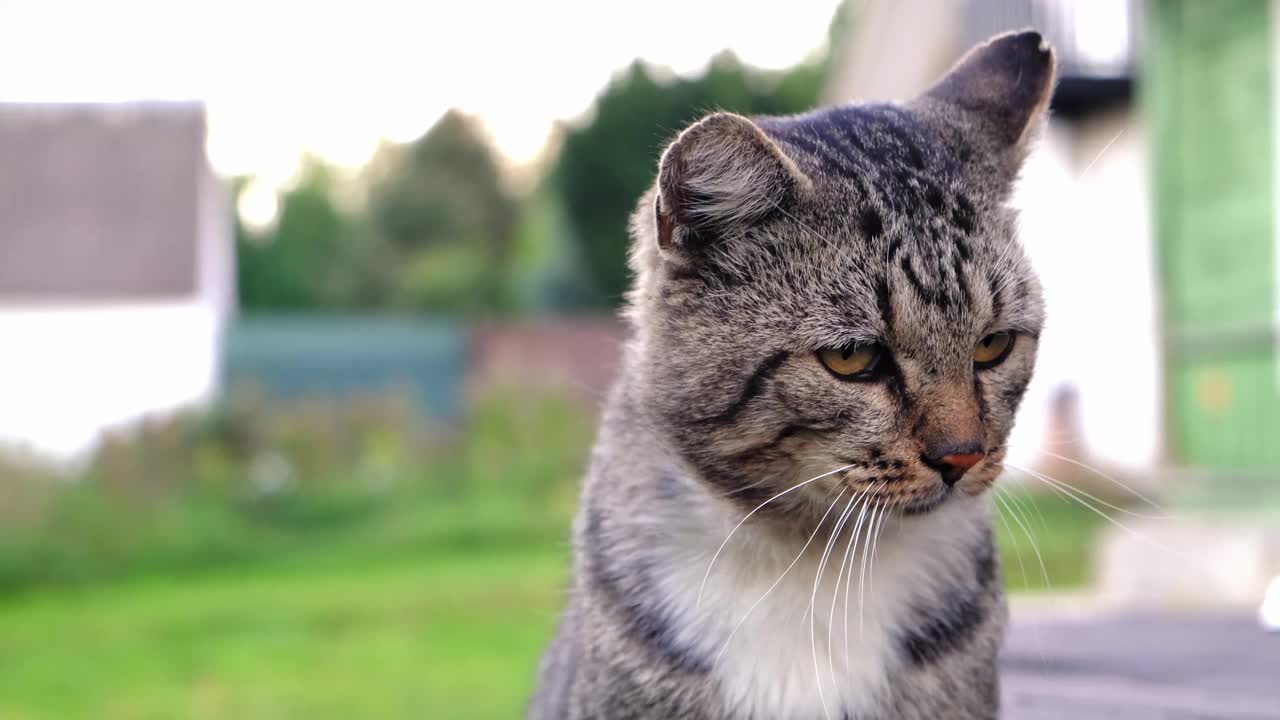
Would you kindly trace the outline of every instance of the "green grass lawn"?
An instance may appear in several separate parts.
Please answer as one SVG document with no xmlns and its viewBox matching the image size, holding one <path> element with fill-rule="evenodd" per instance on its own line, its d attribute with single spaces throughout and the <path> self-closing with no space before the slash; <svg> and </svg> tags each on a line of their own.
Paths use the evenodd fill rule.
<svg viewBox="0 0 1280 720">
<path fill-rule="evenodd" d="M 235 718 L 239 719 L 416 717 L 474 719 L 519 717 L 531 687 L 539 652 L 552 631 L 566 575 L 567 546 L 559 532 L 530 529 L 493 542 L 448 543 L 438 534 L 413 534 L 408 527 L 443 523 L 441 512 L 413 512 L 394 523 L 273 562 L 173 576 L 133 577 L 79 587 L 40 589 L 0 602 L 0 719 Z M 1076 586 L 1085 578 L 1088 538 L 1096 524 L 1082 511 L 1053 498 L 1039 498 L 1024 520 L 1035 534 L 1055 589 Z M 1015 523 L 1027 576 L 1024 583 L 1013 547 L 999 523 L 1010 587 L 1043 590 L 1038 564 Z M 504 513 L 476 521 L 481 527 L 498 523 Z"/>
<path fill-rule="evenodd" d="M 0 718 L 358 718 L 363 717 L 518 718 L 534 678 L 535 659 L 551 631 L 565 571 L 563 549 L 545 545 L 359 562 L 208 575 L 193 578 L 137 580 L 85 590 L 43 592 L 0 606 Z"/>
<path fill-rule="evenodd" d="M 520 717 L 534 681 L 538 656 L 554 628 L 568 568 L 568 525 L 593 423 L 579 408 L 551 399 L 525 404 L 500 398 L 474 406 L 466 433 L 418 445 L 395 441 L 397 424 L 371 420 L 363 414 L 232 414 L 170 426 L 111 446 L 77 479 L 32 476 L 0 464 L 0 720 L 113 720 L 231 718 L 239 720 L 412 717 L 477 720 Z M 1018 521 L 1034 536 L 1054 590 L 1076 587 L 1087 579 L 1090 541 L 1100 519 L 1053 496 L 1025 496 L 1016 521 L 997 522 L 1007 582 L 1013 590 L 1044 591 L 1039 562 Z M 275 494 L 261 494 L 253 479 L 265 447 L 295 470 L 294 484 Z"/>
</svg>

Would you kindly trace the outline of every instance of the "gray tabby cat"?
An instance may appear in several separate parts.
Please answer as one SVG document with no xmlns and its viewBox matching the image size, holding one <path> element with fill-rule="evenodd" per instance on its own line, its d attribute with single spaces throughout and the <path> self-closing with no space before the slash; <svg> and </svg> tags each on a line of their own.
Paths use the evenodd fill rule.
<svg viewBox="0 0 1280 720">
<path fill-rule="evenodd" d="M 903 104 L 854 104 L 792 117 L 747 118 L 718 112 L 689 127 L 664 151 L 656 182 L 633 219 L 635 283 L 626 313 L 633 327 L 622 374 L 607 405 L 576 521 L 574 580 L 558 634 L 545 656 L 529 716 L 538 720 L 654 718 L 722 719 L 990 718 L 998 715 L 997 655 L 1007 618 L 987 492 L 999 473 L 1017 406 L 1031 377 L 1043 313 L 1039 285 L 1015 239 L 1015 215 L 1005 202 L 1052 93 L 1055 56 L 1035 31 L 1000 36 L 971 51 L 926 94 Z"/>
</svg>

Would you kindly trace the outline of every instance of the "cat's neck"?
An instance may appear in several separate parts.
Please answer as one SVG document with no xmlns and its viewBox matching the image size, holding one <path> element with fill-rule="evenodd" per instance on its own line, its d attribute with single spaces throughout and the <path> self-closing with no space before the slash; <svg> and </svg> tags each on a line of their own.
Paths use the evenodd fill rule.
<svg viewBox="0 0 1280 720">
<path fill-rule="evenodd" d="M 911 631 L 917 609 L 942 602 L 954 586 L 963 586 L 974 573 L 975 553 L 991 540 L 989 499 L 955 496 L 931 513 L 922 516 L 872 515 L 844 494 L 817 529 L 791 530 L 764 516 L 747 518 L 743 507 L 718 495 L 650 431 L 631 428 L 626 436 L 603 437 L 597 452 L 591 501 L 607 519 L 613 547 L 628 555 L 628 566 L 643 568 L 648 606 L 659 608 L 675 645 L 714 676 L 727 707 L 734 708 L 736 717 L 823 717 L 823 701 L 834 716 L 837 708 L 852 715 L 876 710 L 874 704 L 884 698 L 894 666 L 902 661 L 902 644 Z"/>
</svg>

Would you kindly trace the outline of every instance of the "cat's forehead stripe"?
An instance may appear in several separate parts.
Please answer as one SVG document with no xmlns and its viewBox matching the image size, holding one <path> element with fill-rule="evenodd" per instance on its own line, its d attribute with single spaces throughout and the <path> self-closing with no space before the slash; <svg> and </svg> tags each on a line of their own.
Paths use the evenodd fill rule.
<svg viewBox="0 0 1280 720">
<path fill-rule="evenodd" d="M 813 176 L 820 193 L 813 209 L 831 229 L 844 227 L 853 242 L 870 252 L 853 272 L 873 275 L 869 282 L 884 329 L 893 331 L 893 296 L 900 292 L 954 320 L 977 311 L 982 317 L 970 317 L 971 323 L 1000 322 L 1003 311 L 1019 317 L 1027 314 L 1025 295 L 1016 285 L 996 292 L 1000 285 L 982 280 L 1018 275 L 1021 255 L 1017 248 L 1006 249 L 998 199 L 965 167 L 973 152 L 963 140 L 946 134 L 906 109 L 890 105 L 853 105 L 792 117 L 761 120 L 761 127 Z"/>
<path fill-rule="evenodd" d="M 901 108 L 889 105 L 851 105 L 785 118 L 761 119 L 761 127 L 775 139 L 800 151 L 817 164 L 817 168 L 839 177 L 864 178 L 895 169 L 927 173 L 937 176 L 955 173 L 956 165 L 954 159 L 931 149 L 937 142 L 936 133 Z"/>
</svg>

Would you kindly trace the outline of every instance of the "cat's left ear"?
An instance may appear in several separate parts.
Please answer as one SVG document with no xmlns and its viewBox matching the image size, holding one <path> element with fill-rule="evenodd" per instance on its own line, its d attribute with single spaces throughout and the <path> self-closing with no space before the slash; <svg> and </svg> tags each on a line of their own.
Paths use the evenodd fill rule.
<svg viewBox="0 0 1280 720">
<path fill-rule="evenodd" d="M 958 126 L 982 150 L 1002 160 L 1014 172 L 1024 159 L 1030 141 L 1045 118 L 1055 81 L 1056 61 L 1054 52 L 1039 32 L 1028 30 L 1000 35 L 972 49 L 943 77 L 913 104 L 929 113 L 943 116 Z"/>
<path fill-rule="evenodd" d="M 654 208 L 659 249 L 665 253 L 696 254 L 721 238 L 757 221 L 811 187 L 811 181 L 752 120 L 732 113 L 720 112 L 706 117 L 685 130 L 664 152 L 659 165 L 657 196 Z"/>
</svg>

